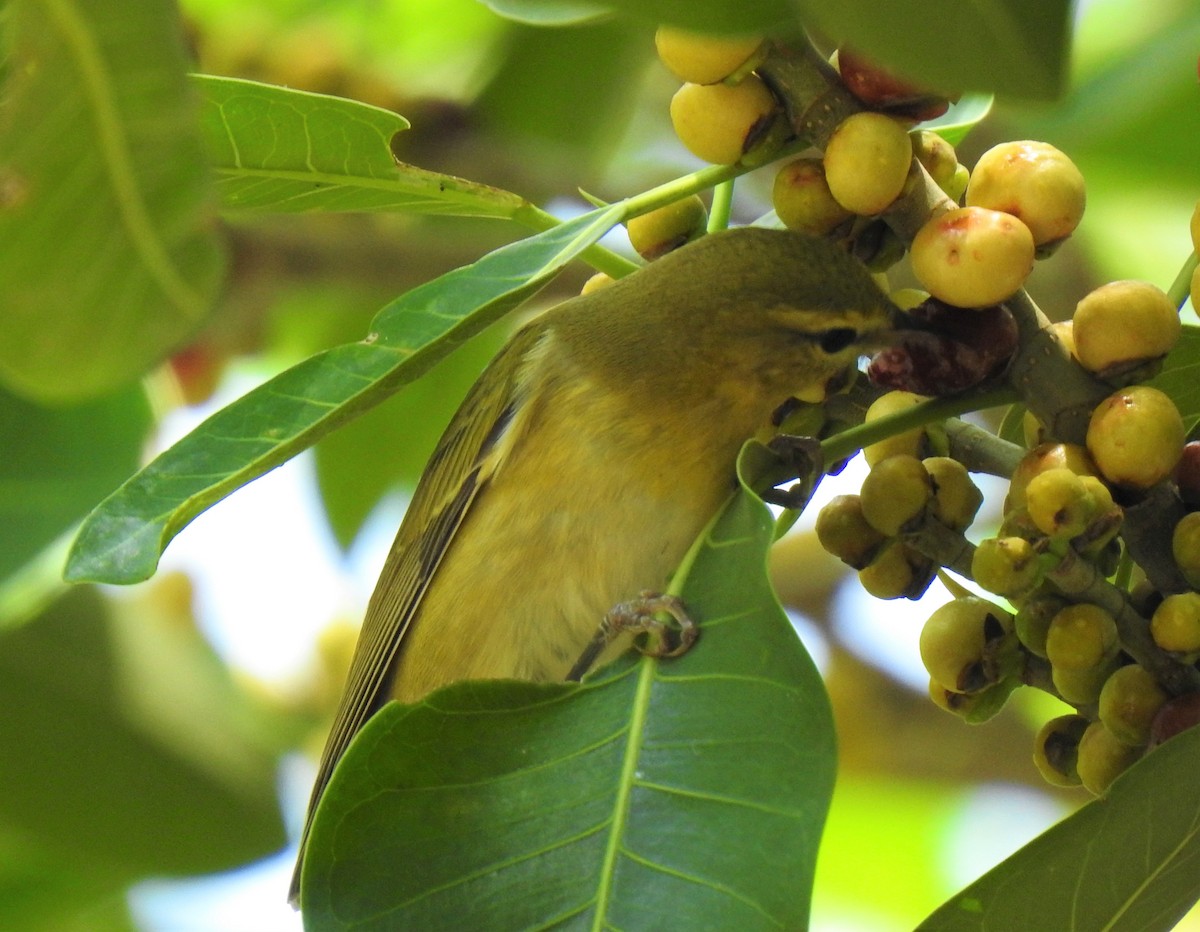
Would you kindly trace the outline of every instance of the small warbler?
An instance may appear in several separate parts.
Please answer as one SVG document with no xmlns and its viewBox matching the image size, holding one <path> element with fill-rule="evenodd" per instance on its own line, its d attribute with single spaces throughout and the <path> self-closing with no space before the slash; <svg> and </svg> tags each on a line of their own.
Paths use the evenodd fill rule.
<svg viewBox="0 0 1200 932">
<path fill-rule="evenodd" d="M 564 679 L 587 646 L 607 610 L 649 588 L 663 588 L 692 542 L 734 488 L 737 451 L 789 398 L 820 402 L 828 384 L 891 328 L 896 311 L 862 265 L 828 240 L 778 230 L 739 228 L 702 237 L 612 285 L 553 307 L 517 331 L 473 386 L 430 458 L 373 593 L 310 802 L 309 820 L 338 760 L 364 722 L 391 698 L 409 703 L 450 682 L 476 678 Z M 304 839 L 290 897 L 296 902 Z M 604 658 L 629 645 L 626 637 L 610 647 Z"/>
</svg>

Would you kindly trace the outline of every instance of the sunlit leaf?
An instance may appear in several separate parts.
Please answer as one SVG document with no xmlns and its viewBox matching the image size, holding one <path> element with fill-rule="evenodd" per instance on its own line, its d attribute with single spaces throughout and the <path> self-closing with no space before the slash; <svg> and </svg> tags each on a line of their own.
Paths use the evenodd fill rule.
<svg viewBox="0 0 1200 932">
<path fill-rule="evenodd" d="M 832 793 L 835 754 L 830 706 L 819 676 L 765 580 L 765 556 L 773 535 L 771 515 L 757 498 L 742 490 L 710 528 L 682 587 L 682 597 L 704 629 L 697 646 L 677 661 L 626 657 L 580 687 L 500 681 L 459 683 L 414 706 L 391 704 L 370 720 L 346 754 L 327 789 L 310 837 L 302 892 L 306 923 L 320 929 L 546 928 L 560 923 L 592 928 L 712 928 L 769 929 L 806 927 L 817 846 Z"/>
<path fill-rule="evenodd" d="M 513 243 L 402 295 L 378 313 L 367 341 L 339 346 L 312 357 L 273 378 L 209 418 L 116 491 L 88 517 L 72 547 L 66 571 L 67 579 L 130 583 L 150 577 L 166 544 L 194 517 L 236 489 L 295 455 L 341 424 L 379 402 L 427 370 L 460 343 L 523 301 L 601 236 L 620 218 L 620 206 L 594 211 L 538 235 Z"/>
<path fill-rule="evenodd" d="M 8 57 L 0 128 L 0 378 L 22 396 L 57 402 L 81 400 L 110 392 L 142 374 L 205 319 L 220 278 L 222 261 L 211 209 L 205 156 L 194 122 L 175 4 L 163 0 L 129 3 L 118 0 L 13 0 L 4 10 Z"/>
<path fill-rule="evenodd" d="M 533 25 L 550 26 L 572 25 L 595 20 L 610 15 L 610 11 L 602 5 L 574 0 L 480 0 L 495 13 L 509 19 Z"/>
<path fill-rule="evenodd" d="M 1115 781 L 1106 794 L 1059 823 L 956 895 L 918 927 L 923 932 L 963 932 L 1006 929 L 1103 930 L 1110 932 L 1168 932 L 1200 897 L 1200 783 L 1194 778 L 1200 754 L 1200 729 L 1194 727 L 1154 750 Z"/>
<path fill-rule="evenodd" d="M 279 212 L 400 210 L 418 213 L 509 218 L 528 205 L 524 199 L 510 192 L 397 162 L 392 153 L 392 138 L 409 127 L 408 121 L 398 114 L 360 102 L 244 80 L 206 76 L 192 76 L 202 98 L 201 125 L 217 176 L 217 189 L 226 208 L 269 210 Z"/>
</svg>

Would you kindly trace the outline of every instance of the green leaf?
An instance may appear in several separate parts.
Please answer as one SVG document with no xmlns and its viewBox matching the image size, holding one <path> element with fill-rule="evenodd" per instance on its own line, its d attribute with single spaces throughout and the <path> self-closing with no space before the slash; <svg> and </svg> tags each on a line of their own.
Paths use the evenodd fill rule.
<svg viewBox="0 0 1200 932">
<path fill-rule="evenodd" d="M 492 11 L 508 19 L 532 25 L 543 26 L 563 26 L 593 21 L 610 15 L 610 11 L 601 5 L 573 0 L 480 0 Z"/>
<path fill-rule="evenodd" d="M 18 393 L 37 400 L 76 401 L 107 393 L 139 376 L 204 321 L 219 283 L 223 262 L 213 222 L 206 163 L 185 78 L 181 30 L 174 2 L 153 0 L 131 4 L 118 0 L 15 0 L 4 9 L 9 54 L 0 123 L 0 339 L 0 378 Z"/>
<path fill-rule="evenodd" d="M 1197 377 L 1200 372 L 1200 326 L 1184 325 L 1179 341 L 1167 356 L 1160 374 L 1148 383 L 1169 395 L 1179 409 L 1189 435 L 1200 421 L 1200 381 Z"/>
<path fill-rule="evenodd" d="M 0 580 L 10 575 L 66 531 L 135 470 L 140 463 L 142 444 L 153 420 L 142 388 L 135 387 L 101 400 L 67 408 L 45 408 L 26 402 L 0 390 L 0 448 L 5 451 L 0 460 L 0 527 L 21 529 L 20 533 L 0 534 Z"/>
<path fill-rule="evenodd" d="M 583 215 L 538 235 L 506 246 L 400 296 L 378 314 L 366 341 L 336 347 L 290 368 L 212 416 L 108 497 L 85 521 L 73 545 L 66 569 L 66 579 L 129 583 L 150 577 L 167 543 L 197 515 L 239 487 L 289 459 L 344 422 L 376 404 L 424 372 L 458 345 L 531 295 L 563 267 L 596 241 L 622 216 L 620 204 Z"/>
<path fill-rule="evenodd" d="M 1023 404 L 1013 404 L 1007 408 L 997 434 L 1000 438 L 1023 447 L 1025 446 L 1024 423 L 1024 417 L 1027 410 Z"/>
<path fill-rule="evenodd" d="M 772 516 L 756 497 L 742 490 L 709 527 L 680 592 L 703 631 L 696 647 L 675 661 L 626 656 L 580 686 L 499 681 L 457 683 L 412 706 L 390 703 L 364 727 L 336 771 L 317 812 L 307 854 L 302 895 L 306 925 L 315 929 L 679 928 L 766 929 L 806 928 L 817 847 L 832 793 L 835 753 L 831 710 L 822 682 L 770 589 L 764 567 L 773 532 Z"/>
<path fill-rule="evenodd" d="M 922 932 L 962 932 L 1004 929 L 1105 930 L 1112 932 L 1170 930 L 1200 896 L 1200 783 L 1195 778 L 1200 751 L 1200 728 L 1191 728 L 1157 748 L 1119 777 L 1104 795 L 1050 829 L 952 898 L 918 926 Z"/>
<path fill-rule="evenodd" d="M 948 92 L 972 90 L 1051 99 L 1061 94 L 1066 83 L 1072 7 L 1070 0 L 976 0 L 970 4 L 955 0 L 925 0 L 921 4 L 868 2 L 830 3 L 819 0 L 799 0 L 803 20 L 838 42 L 845 42 L 888 67 L 927 86 Z"/>
<path fill-rule="evenodd" d="M 279 849 L 285 840 L 276 798 L 274 751 L 239 730 L 252 708 L 197 632 L 139 618 L 112 615 L 94 588 L 75 588 L 38 619 L 0 634 L 0 825 L 36 839 L 42 850 L 75 869 L 93 869 L 128 878 L 225 870 Z"/>
<path fill-rule="evenodd" d="M 971 130 L 988 116 L 992 108 L 993 96 L 989 94 L 966 94 L 952 105 L 944 115 L 933 120 L 922 123 L 919 128 L 936 132 L 952 145 L 958 146 Z"/>
<path fill-rule="evenodd" d="M 651 23 L 668 23 L 701 31 L 736 33 L 747 34 L 796 21 L 794 6 L 790 0 L 741 0 L 737 3 L 731 3 L 726 0 L 691 0 L 687 3 L 680 3 L 675 0 L 597 0 L 595 6 L 629 15 Z M 545 5 L 543 0 L 501 0 L 505 9 L 504 16 L 519 10 L 529 11 L 532 16 Z M 496 0 L 484 0 L 491 6 Z"/>
<path fill-rule="evenodd" d="M 395 113 L 360 102 L 244 80 L 197 75 L 192 78 L 202 97 L 201 127 L 217 177 L 217 189 L 226 208 L 293 212 L 316 211 L 400 211 L 461 216 L 510 218 L 531 205 L 510 192 L 397 162 L 392 153 L 392 138 L 410 126 L 407 120 Z"/>
</svg>

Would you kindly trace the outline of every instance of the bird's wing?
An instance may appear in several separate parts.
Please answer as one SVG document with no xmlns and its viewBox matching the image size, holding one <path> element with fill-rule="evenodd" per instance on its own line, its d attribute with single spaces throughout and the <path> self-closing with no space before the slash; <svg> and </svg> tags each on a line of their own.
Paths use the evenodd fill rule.
<svg viewBox="0 0 1200 932">
<path fill-rule="evenodd" d="M 512 337 L 469 392 L 432 453 L 384 565 L 370 601 L 348 675 L 346 687 L 321 758 L 301 842 L 301 861 L 313 813 L 338 761 L 359 729 L 389 697 L 392 667 L 403 636 L 417 614 L 425 591 L 473 502 L 477 500 L 495 466 L 489 457 L 513 416 L 523 362 L 540 337 L 540 328 L 528 327 Z M 297 901 L 300 861 L 292 880 L 291 899 Z"/>
</svg>

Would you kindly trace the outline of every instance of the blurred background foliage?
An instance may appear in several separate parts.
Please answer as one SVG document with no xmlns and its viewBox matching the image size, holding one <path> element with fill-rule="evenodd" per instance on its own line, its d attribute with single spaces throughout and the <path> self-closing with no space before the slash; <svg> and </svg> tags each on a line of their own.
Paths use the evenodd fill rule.
<svg viewBox="0 0 1200 932">
<path fill-rule="evenodd" d="M 177 569 L 129 591 L 60 586 L 63 534 L 163 441 L 155 425 L 197 413 L 322 348 L 362 337 L 374 312 L 397 294 L 523 234 L 505 222 L 385 215 L 241 216 L 221 221 L 229 268 L 215 312 L 172 360 L 137 386 L 77 406 L 41 406 L 0 389 L 0 820 L 0 928 L 29 929 L 209 928 L 200 900 L 229 898 L 237 869 L 275 854 L 275 868 L 238 901 L 245 928 L 294 927 L 283 904 L 287 831 L 299 819 L 307 770 L 296 762 L 322 735 L 353 634 L 375 570 L 350 575 L 356 588 L 329 611 L 322 636 L 291 652 L 302 659 L 288 671 L 266 678 L 240 660 L 202 588 L 212 577 Z M 618 16 L 552 30 L 503 20 L 477 0 L 185 0 L 181 16 L 195 69 L 365 100 L 409 118 L 397 155 L 414 164 L 512 190 L 564 216 L 583 207 L 578 190 L 618 199 L 699 166 L 674 139 L 665 111 L 676 81 L 653 60 L 653 24 Z M 1086 801 L 1082 793 L 1054 793 L 1040 783 L 1030 761 L 1031 735 L 1047 712 L 1027 697 L 978 730 L 944 714 L 898 672 L 926 607 L 911 615 L 887 606 L 894 632 L 858 623 L 872 606 L 848 595 L 842 568 L 801 531 L 778 546 L 772 566 L 783 601 L 811 622 L 804 630 L 823 662 L 838 721 L 842 770 L 815 892 L 817 928 L 903 929 L 1062 813 Z M 1088 211 L 1080 232 L 1034 276 L 1029 289 L 1052 317 L 1068 317 L 1078 297 L 1103 280 L 1138 277 L 1167 286 L 1189 250 L 1187 222 L 1198 193 L 1195 147 L 1200 135 L 1200 95 L 1196 82 L 1200 11 L 1190 0 L 1097 0 L 1079 3 L 1069 91 L 1057 102 L 999 99 L 991 118 L 959 148 L 964 163 L 1001 139 L 1041 138 L 1068 152 L 1089 180 Z M 311 532 L 337 542 L 328 559 L 380 563 L 402 500 L 446 420 L 509 326 L 503 322 L 463 347 L 412 388 L 322 442 L 305 468 L 322 505 Z M 735 221 L 746 223 L 769 210 L 770 169 L 739 181 Z M 284 552 L 297 543 L 271 531 L 292 524 L 269 517 L 243 529 L 251 548 Z M 549 287 L 539 302 L 573 295 L 589 271 L 580 267 Z M 385 527 L 367 557 L 358 552 L 372 520 Z M 222 881 L 162 886 L 162 879 L 214 874 Z M 297 568 L 289 584 L 303 596 L 307 576 Z M 238 511 L 254 486 L 216 511 Z"/>
</svg>

